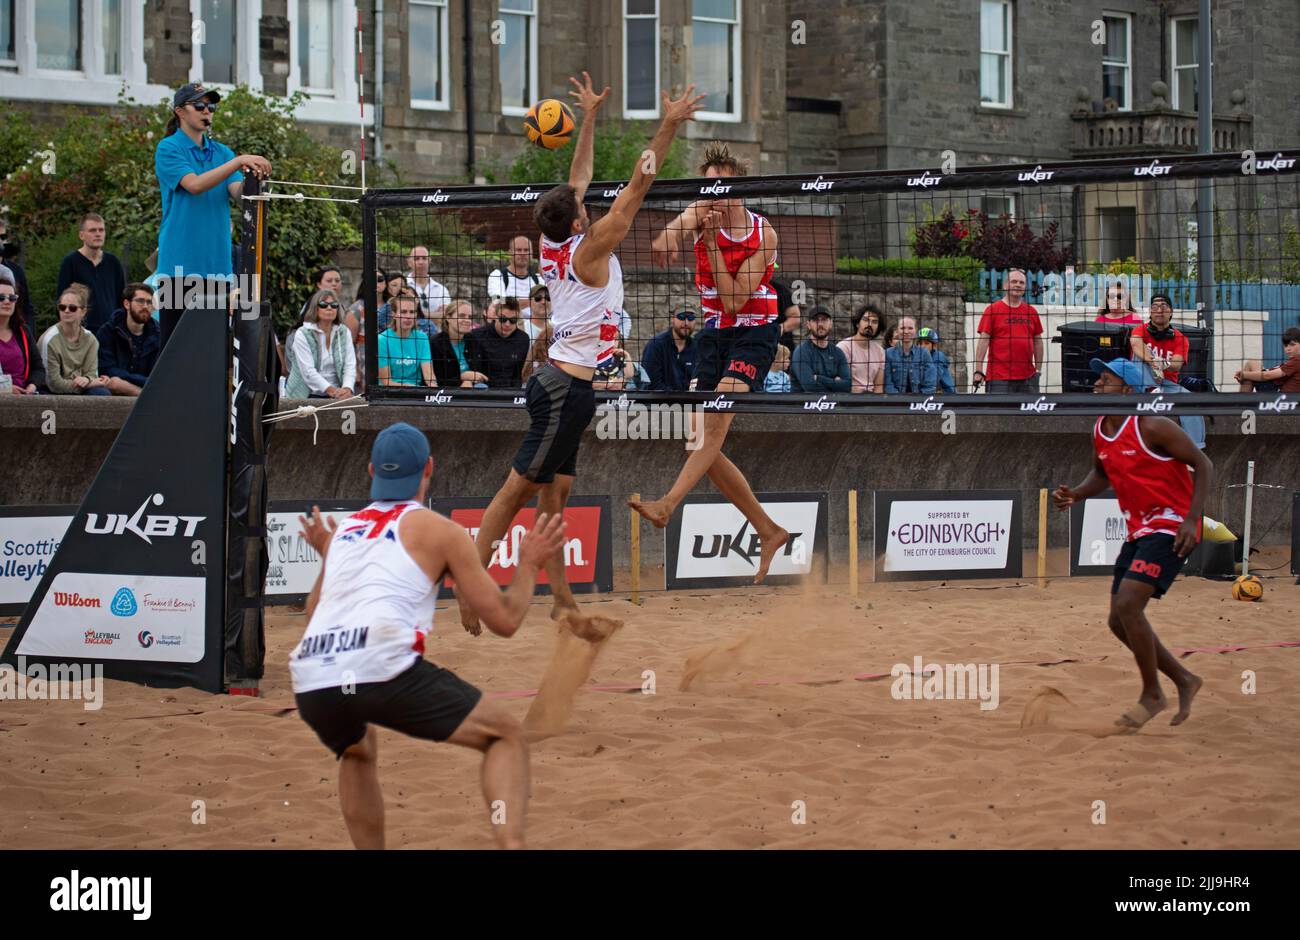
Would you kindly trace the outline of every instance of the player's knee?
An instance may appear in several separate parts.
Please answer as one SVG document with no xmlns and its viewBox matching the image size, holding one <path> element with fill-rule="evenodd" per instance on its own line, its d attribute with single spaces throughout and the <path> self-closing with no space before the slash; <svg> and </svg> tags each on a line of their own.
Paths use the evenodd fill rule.
<svg viewBox="0 0 1300 940">
<path fill-rule="evenodd" d="M 1145 600 L 1132 596 L 1121 590 L 1120 594 L 1116 598 L 1111 618 L 1119 620 L 1121 627 L 1125 627 L 1141 618 L 1145 605 Z"/>
<path fill-rule="evenodd" d="M 368 728 L 366 733 L 361 740 L 344 751 L 341 759 L 362 764 L 374 764 L 377 760 L 377 738 L 373 728 Z"/>
</svg>

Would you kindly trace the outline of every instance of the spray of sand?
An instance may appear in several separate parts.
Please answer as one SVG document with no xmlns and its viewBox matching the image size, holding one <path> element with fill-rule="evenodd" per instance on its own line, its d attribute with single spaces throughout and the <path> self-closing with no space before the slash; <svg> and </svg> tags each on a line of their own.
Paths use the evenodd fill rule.
<svg viewBox="0 0 1300 940">
<path fill-rule="evenodd" d="M 1035 691 L 1025 708 L 1020 724 L 1021 728 L 1037 728 L 1071 732 L 1101 738 L 1115 735 L 1132 733 L 1132 729 L 1110 725 L 1100 725 L 1079 714 L 1079 709 L 1072 701 L 1056 688 L 1045 686 Z"/>
<path fill-rule="evenodd" d="M 597 657 L 617 630 L 622 627 L 622 621 L 600 616 L 570 614 L 556 621 L 557 637 L 553 655 L 523 724 L 530 737 L 538 738 L 561 733 L 572 714 L 577 693 L 588 680 Z"/>
</svg>

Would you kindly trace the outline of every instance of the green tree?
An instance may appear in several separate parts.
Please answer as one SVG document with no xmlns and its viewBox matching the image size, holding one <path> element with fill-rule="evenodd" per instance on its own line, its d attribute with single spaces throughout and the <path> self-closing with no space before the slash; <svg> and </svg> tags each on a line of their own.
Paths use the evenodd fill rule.
<svg viewBox="0 0 1300 940">
<path fill-rule="evenodd" d="M 632 123 L 617 129 L 598 129 L 593 146 L 593 181 L 613 181 L 630 179 L 635 165 L 647 148 L 654 126 L 647 123 Z M 509 181 L 516 184 L 539 183 L 557 183 L 567 181 L 577 137 L 576 131 L 573 138 L 566 146 L 551 150 L 529 146 L 512 164 L 508 172 Z M 688 146 L 682 138 L 675 138 L 657 175 L 661 179 L 681 178 L 690 175 L 687 160 Z"/>
</svg>

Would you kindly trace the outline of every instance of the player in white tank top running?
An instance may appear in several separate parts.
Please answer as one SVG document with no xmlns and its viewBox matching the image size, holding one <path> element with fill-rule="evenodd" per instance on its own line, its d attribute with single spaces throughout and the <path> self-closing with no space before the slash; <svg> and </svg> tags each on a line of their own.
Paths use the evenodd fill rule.
<svg viewBox="0 0 1300 940">
<path fill-rule="evenodd" d="M 483 700 L 479 690 L 423 658 L 425 635 L 431 630 L 439 586 L 448 573 L 455 578 L 457 592 L 472 601 L 491 631 L 507 638 L 517 632 L 533 595 L 537 571 L 563 547 L 563 517 L 542 515 L 520 544 L 519 564 L 510 587 L 503 593 L 485 570 L 464 527 L 424 507 L 433 466 L 424 434 L 408 424 L 396 424 L 379 433 L 371 453 L 371 505 L 334 526 L 325 522 L 314 506 L 311 519 L 302 518 L 303 534 L 322 557 L 321 570 L 305 607 L 309 626 L 290 656 L 290 668 L 299 714 L 340 760 L 339 799 L 348 830 L 356 848 L 384 848 L 384 810 L 377 769 L 377 725 L 428 740 L 446 741 L 483 752 L 482 788 L 488 808 L 505 809 L 505 823 L 490 826 L 502 848 L 522 848 L 528 791 L 528 751 L 519 722 L 500 706 Z"/>
<path fill-rule="evenodd" d="M 541 229 L 540 270 L 551 296 L 554 337 L 548 364 L 531 375 L 525 396 L 532 424 L 513 462 L 509 475 L 482 517 L 476 545 L 486 566 L 512 520 L 536 495 L 540 511 L 562 515 L 576 472 L 577 454 L 581 439 L 595 412 L 594 372 L 615 350 L 623 298 L 622 270 L 614 253 L 623 240 L 679 127 L 700 108 L 705 96 L 695 95 L 693 85 L 677 100 L 662 93 L 663 121 L 638 161 L 631 178 L 602 218 L 591 224 L 583 200 L 593 174 L 594 116 L 610 91 L 596 92 L 586 71 L 581 82 L 572 77 L 570 94 L 584 113 L 567 185 L 556 186 L 539 199 L 533 216 Z M 565 577 L 563 558 L 556 557 L 546 568 L 554 602 L 552 615 L 579 636 L 594 641 L 606 638 L 619 623 L 581 615 Z M 481 628 L 471 599 L 459 597 L 463 627 L 476 636 Z"/>
</svg>

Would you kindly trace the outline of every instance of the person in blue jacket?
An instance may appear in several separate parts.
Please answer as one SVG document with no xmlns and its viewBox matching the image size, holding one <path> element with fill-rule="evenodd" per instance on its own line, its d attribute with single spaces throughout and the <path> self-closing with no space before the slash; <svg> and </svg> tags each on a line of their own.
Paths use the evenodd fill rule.
<svg viewBox="0 0 1300 940">
<path fill-rule="evenodd" d="M 950 369 L 950 361 L 944 352 L 938 348 L 941 341 L 939 332 L 927 326 L 919 330 L 917 334 L 917 341 L 920 346 L 930 353 L 931 358 L 935 365 L 938 390 L 945 393 L 956 393 L 955 382 Z"/>
<path fill-rule="evenodd" d="M 937 375 L 934 362 L 927 350 L 917 343 L 917 329 L 913 317 L 902 317 L 898 322 L 895 334 L 896 343 L 886 350 L 885 377 L 885 393 L 908 393 L 933 394 L 937 386 Z"/>
<path fill-rule="evenodd" d="M 121 296 L 122 305 L 95 334 L 99 345 L 98 358 L 99 374 L 108 378 L 108 388 L 115 395 L 138 397 L 154 367 L 161 349 L 161 331 L 158 322 L 153 319 L 153 292 L 143 283 L 128 284 Z"/>
<path fill-rule="evenodd" d="M 830 312 L 825 306 L 819 305 L 812 308 L 808 315 L 808 336 L 794 351 L 792 362 L 792 383 L 795 390 L 810 394 L 851 391 L 851 381 L 848 361 L 843 351 L 830 343 L 833 320 Z"/>
</svg>

